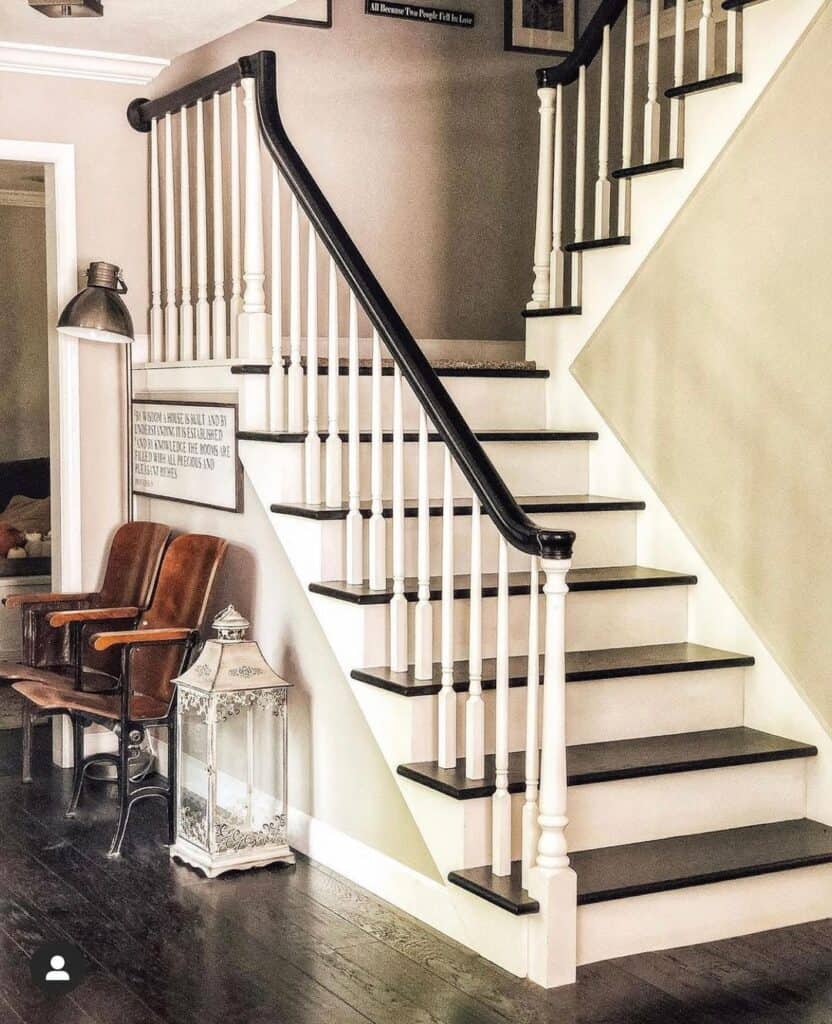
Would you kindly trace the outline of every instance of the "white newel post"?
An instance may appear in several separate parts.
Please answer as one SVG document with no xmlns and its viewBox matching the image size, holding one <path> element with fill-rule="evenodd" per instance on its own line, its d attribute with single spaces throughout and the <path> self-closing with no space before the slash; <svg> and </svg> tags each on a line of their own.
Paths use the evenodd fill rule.
<svg viewBox="0 0 832 1024">
<path fill-rule="evenodd" d="M 552 249 L 550 257 L 549 290 L 549 308 L 562 308 L 565 303 L 564 285 L 565 281 L 565 264 L 563 248 L 563 158 L 564 140 L 563 117 L 563 86 L 558 84 L 556 92 L 554 150 L 552 225 Z"/>
<path fill-rule="evenodd" d="M 540 103 L 540 136 L 536 226 L 533 269 L 534 277 L 532 296 L 527 308 L 546 308 L 549 301 L 549 281 L 552 246 L 552 209 L 553 201 L 555 89 L 542 87 L 538 92 Z"/>
<path fill-rule="evenodd" d="M 150 361 L 160 363 L 164 358 L 164 337 L 163 314 L 161 302 L 161 229 L 159 147 L 158 139 L 159 129 L 159 121 L 154 119 L 151 123 L 151 169 L 150 182 L 151 204 L 151 301 L 150 324 L 151 332 Z"/>
<path fill-rule="evenodd" d="M 538 797 L 539 783 L 539 675 L 540 655 L 539 606 L 540 602 L 539 587 L 539 559 L 533 555 L 530 560 L 530 587 L 527 686 L 526 694 L 525 765 L 525 796 L 522 815 L 522 878 L 524 887 L 528 887 L 528 872 L 536 860 L 539 837 L 538 817 L 539 813 Z"/>
<path fill-rule="evenodd" d="M 569 861 L 565 831 L 567 822 L 566 710 L 565 652 L 565 601 L 567 593 L 566 575 L 571 565 L 570 560 L 544 560 L 541 565 L 545 575 L 545 652 L 539 806 L 540 834 L 535 865 L 529 871 L 528 891 L 540 904 L 540 913 L 531 917 L 529 927 L 529 979 L 546 988 L 573 983 L 576 977 L 577 913 L 577 879 Z"/>
<path fill-rule="evenodd" d="M 270 359 L 271 335 L 271 319 L 266 312 L 264 223 L 260 135 L 257 117 L 254 78 L 244 78 L 242 82 L 245 131 L 244 141 L 245 205 L 243 274 L 243 310 L 238 321 L 238 345 L 240 357 L 255 364 L 267 364 Z M 246 374 L 242 376 L 241 399 L 241 418 L 243 429 L 256 430 L 268 429 L 269 419 L 269 376 L 262 374 Z"/>
</svg>

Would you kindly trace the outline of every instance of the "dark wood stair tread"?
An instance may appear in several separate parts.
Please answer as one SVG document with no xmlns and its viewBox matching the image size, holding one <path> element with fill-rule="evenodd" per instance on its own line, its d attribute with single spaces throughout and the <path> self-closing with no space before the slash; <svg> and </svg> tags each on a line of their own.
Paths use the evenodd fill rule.
<svg viewBox="0 0 832 1024">
<path fill-rule="evenodd" d="M 589 568 L 569 570 L 567 583 L 571 592 L 581 592 L 603 590 L 632 589 L 693 585 L 697 583 L 696 576 L 664 570 L 634 566 Z M 353 585 L 338 581 L 310 584 L 309 588 L 311 592 L 352 603 L 365 605 L 386 604 L 393 596 L 393 581 L 389 579 L 384 590 L 372 590 L 366 582 L 359 585 Z M 530 572 L 509 572 L 509 596 L 529 595 L 530 591 Z M 454 577 L 454 598 L 466 599 L 470 597 L 470 575 L 457 573 Z M 493 597 L 497 595 L 498 577 L 497 573 L 483 573 L 482 578 L 482 597 Z M 405 598 L 412 602 L 418 599 L 418 579 L 409 576 L 405 581 Z M 442 576 L 433 576 L 430 580 L 430 600 L 441 599 Z M 541 571 L 538 589 L 542 591 L 545 580 Z"/>
<path fill-rule="evenodd" d="M 631 242 L 630 236 L 615 236 L 598 239 L 593 239 L 569 243 L 563 246 L 563 250 L 570 253 L 587 251 L 598 249 L 625 245 L 629 245 Z"/>
<path fill-rule="evenodd" d="M 527 429 L 515 429 L 503 430 L 495 429 L 475 431 L 477 439 L 482 443 L 572 442 L 597 441 L 599 436 L 596 431 L 574 431 Z M 250 431 L 240 430 L 237 434 L 238 439 L 283 444 L 304 444 L 307 434 L 304 432 Z M 419 439 L 419 431 L 407 430 L 403 432 L 404 443 L 416 443 Z M 360 430 L 359 439 L 361 443 L 370 443 L 372 439 L 371 430 Z M 382 437 L 384 444 L 393 443 L 393 431 L 384 431 Z M 438 433 L 430 432 L 427 439 L 431 443 L 439 443 L 442 439 Z M 343 443 L 348 443 L 349 435 L 347 431 L 339 431 L 338 435 Z M 319 437 L 322 442 L 328 438 L 328 431 L 320 430 Z"/>
<path fill-rule="evenodd" d="M 438 359 L 430 362 L 438 377 L 498 377 L 532 379 L 546 379 L 550 375 L 547 369 L 539 369 L 533 361 L 492 360 L 462 360 Z M 246 375 L 269 374 L 271 365 L 267 363 L 253 363 L 231 365 L 231 375 Z M 359 376 L 372 376 L 372 359 L 359 359 Z M 394 361 L 386 358 L 382 362 L 382 376 L 392 376 L 394 372 Z M 322 357 L 318 362 L 318 374 L 322 376 L 329 375 L 329 361 Z M 349 361 L 340 358 L 338 369 L 339 376 L 349 376 Z M 306 357 L 301 357 L 301 367 L 305 374 L 307 366 Z M 284 369 L 289 369 L 289 356 L 283 356 Z"/>
<path fill-rule="evenodd" d="M 685 772 L 817 756 L 817 747 L 744 727 L 731 728 L 568 746 L 567 751 L 568 786 L 576 786 Z M 435 761 L 401 765 L 397 769 L 398 774 L 458 800 L 479 799 L 494 794 L 495 762 L 494 755 L 485 755 L 485 779 L 471 780 L 465 777 L 465 758 L 459 758 L 455 769 L 441 769 Z M 509 757 L 509 792 L 520 793 L 525 790 L 525 751 L 512 751 Z"/>
<path fill-rule="evenodd" d="M 719 75 L 669 88 L 665 92 L 666 98 L 677 98 L 692 94 L 742 82 L 742 72 L 733 72 L 726 74 Z"/>
<path fill-rule="evenodd" d="M 806 818 L 576 852 L 570 854 L 571 867 L 577 872 L 578 906 L 644 895 L 832 863 L 832 828 Z M 495 877 L 488 866 L 449 873 L 449 881 L 514 914 L 536 913 L 540 907 L 521 886 L 520 862 L 514 862 L 508 878 Z"/>
<path fill-rule="evenodd" d="M 603 679 L 754 666 L 754 657 L 684 642 L 678 643 L 624 647 L 566 653 L 566 682 L 575 683 Z M 351 672 L 351 678 L 406 697 L 414 697 L 437 694 L 441 687 L 441 664 L 435 663 L 431 680 L 416 680 L 412 664 L 406 672 L 393 672 L 387 667 L 379 667 L 356 669 Z M 527 657 L 514 656 L 509 659 L 509 685 L 514 687 L 527 685 Z M 463 660 L 454 663 L 454 689 L 458 692 L 467 692 L 469 685 L 469 663 Z M 496 659 L 483 659 L 483 690 L 494 689 L 496 682 Z"/>
<path fill-rule="evenodd" d="M 575 316 L 582 314 L 582 306 L 564 306 L 562 307 L 553 307 L 523 310 L 522 316 L 527 319 L 546 317 Z"/>
<path fill-rule="evenodd" d="M 646 507 L 643 501 L 588 495 L 554 495 L 550 496 L 521 496 L 516 499 L 523 510 L 532 514 L 614 511 L 639 511 Z M 276 503 L 271 506 L 271 512 L 323 521 L 345 519 L 349 511 L 347 502 L 333 508 L 322 505 L 309 505 L 302 503 Z M 472 503 L 470 498 L 456 498 L 454 502 L 454 515 L 471 515 Z M 405 516 L 411 518 L 417 516 L 418 504 L 417 499 L 407 499 L 405 503 Z M 443 503 L 441 499 L 432 499 L 430 503 L 430 516 L 443 516 Z M 361 515 L 368 519 L 371 514 L 371 501 L 363 501 L 360 506 Z M 386 519 L 392 517 L 392 502 L 387 499 L 384 503 L 383 514 Z"/>
<path fill-rule="evenodd" d="M 685 161 L 681 158 L 670 158 L 649 163 L 631 166 L 613 171 L 611 175 L 612 179 L 625 179 L 673 169 L 682 169 Z"/>
</svg>

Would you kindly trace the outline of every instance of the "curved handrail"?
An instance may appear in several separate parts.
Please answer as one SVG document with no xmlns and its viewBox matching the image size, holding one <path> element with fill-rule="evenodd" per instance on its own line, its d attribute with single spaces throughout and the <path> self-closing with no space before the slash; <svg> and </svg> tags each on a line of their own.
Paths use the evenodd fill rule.
<svg viewBox="0 0 832 1024">
<path fill-rule="evenodd" d="M 612 27 L 627 5 L 628 0 L 603 0 L 587 26 L 572 52 L 559 65 L 538 69 L 537 78 L 539 88 L 550 88 L 560 85 L 567 85 L 577 80 L 580 67 L 589 65 L 601 47 L 604 30 L 607 26 Z"/>
<path fill-rule="evenodd" d="M 205 79 L 215 91 L 219 81 L 228 86 L 241 78 L 255 79 L 257 110 L 262 135 L 268 150 L 324 244 L 446 445 L 495 527 L 509 544 L 528 554 L 558 560 L 571 558 L 575 534 L 570 531 L 556 531 L 538 527 L 522 509 L 505 483 L 329 203 L 286 133 L 277 102 L 276 59 L 274 51 L 263 51 L 241 58 L 236 64 Z M 174 106 L 168 96 L 154 101 L 136 100 L 129 106 L 129 122 L 139 131 L 149 131 L 152 120 L 206 97 L 199 81 L 176 92 Z"/>
</svg>

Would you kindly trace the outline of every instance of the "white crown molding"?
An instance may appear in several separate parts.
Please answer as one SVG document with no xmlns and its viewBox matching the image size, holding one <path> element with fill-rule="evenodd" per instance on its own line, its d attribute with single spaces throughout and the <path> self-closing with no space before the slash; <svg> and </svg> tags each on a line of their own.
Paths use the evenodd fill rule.
<svg viewBox="0 0 832 1024">
<path fill-rule="evenodd" d="M 22 207 L 45 208 L 45 195 L 41 193 L 29 191 L 10 189 L 0 189 L 0 206 Z"/>
<path fill-rule="evenodd" d="M 5 71 L 94 80 L 121 84 L 144 85 L 149 83 L 170 64 L 169 60 L 161 58 L 8 42 L 0 40 L 0 71 Z"/>
</svg>

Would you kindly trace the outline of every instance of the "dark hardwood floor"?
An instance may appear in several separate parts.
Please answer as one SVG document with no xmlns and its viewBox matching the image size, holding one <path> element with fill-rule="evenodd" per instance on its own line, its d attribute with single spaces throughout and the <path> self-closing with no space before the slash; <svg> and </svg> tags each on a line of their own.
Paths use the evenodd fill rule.
<svg viewBox="0 0 832 1024">
<path fill-rule="evenodd" d="M 48 767 L 49 730 L 38 729 L 35 783 L 25 789 L 18 781 L 20 733 L 0 731 L 0 1022 L 11 1024 L 192 1024 L 349 1024 L 370 1021 L 379 1024 L 670 1024 L 832 1024 L 832 921 L 707 945 L 617 960 L 581 969 L 576 987 L 547 992 L 505 973 L 329 871 L 300 857 L 297 866 L 228 876 L 212 882 L 167 858 L 162 803 L 138 805 L 121 861 L 109 862 L 104 855 L 113 828 L 113 787 L 98 785 L 72 822 L 63 817 L 69 774 Z M 87 979 L 70 995 L 47 999 L 30 982 L 27 960 L 39 945 L 57 939 L 81 946 L 91 968 Z"/>
</svg>

